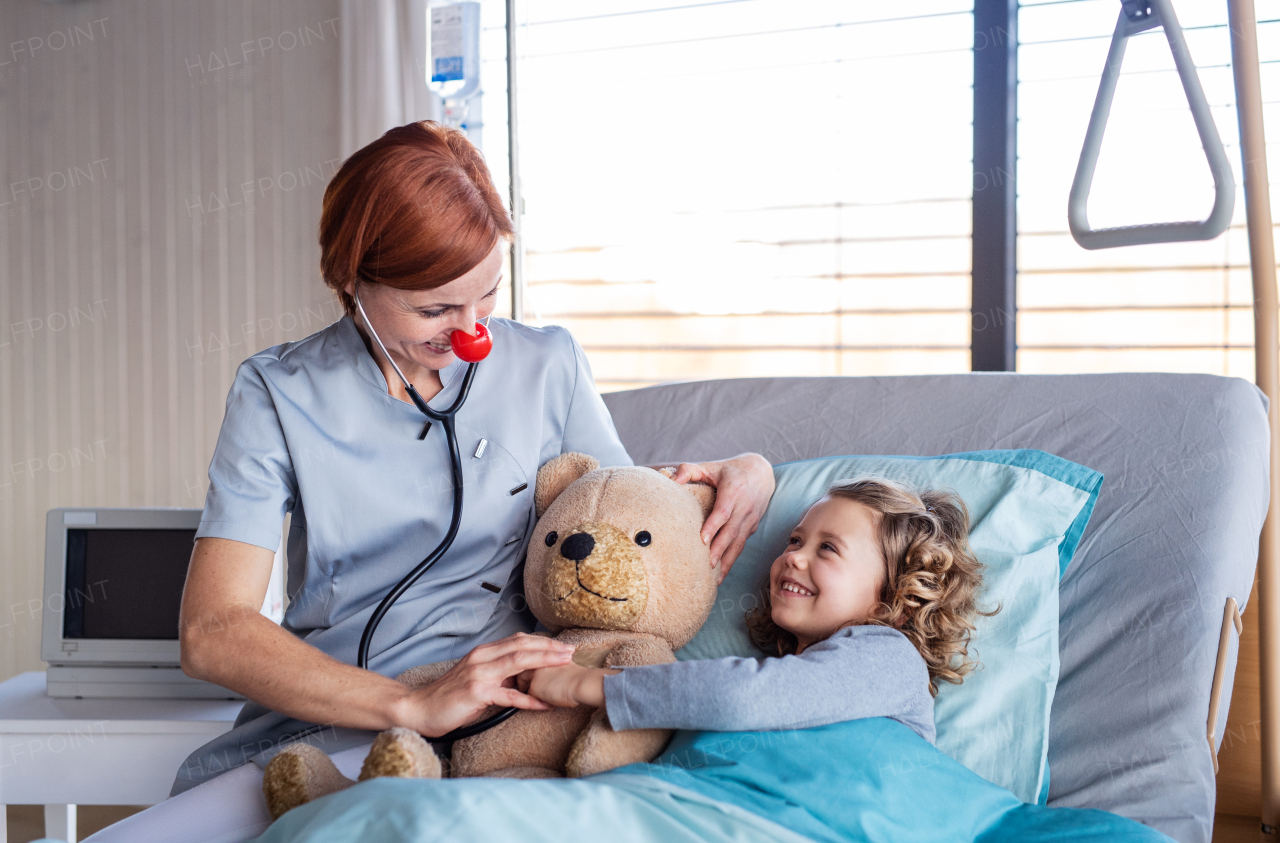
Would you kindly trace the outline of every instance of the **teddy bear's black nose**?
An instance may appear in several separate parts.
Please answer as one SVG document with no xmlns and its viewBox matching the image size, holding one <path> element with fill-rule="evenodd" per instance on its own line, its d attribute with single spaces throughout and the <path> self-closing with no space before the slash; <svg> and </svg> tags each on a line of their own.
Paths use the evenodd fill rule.
<svg viewBox="0 0 1280 843">
<path fill-rule="evenodd" d="M 580 562 L 588 557 L 594 549 L 595 541 L 589 533 L 576 533 L 567 538 L 562 544 L 560 552 L 563 557 L 576 562 Z"/>
</svg>

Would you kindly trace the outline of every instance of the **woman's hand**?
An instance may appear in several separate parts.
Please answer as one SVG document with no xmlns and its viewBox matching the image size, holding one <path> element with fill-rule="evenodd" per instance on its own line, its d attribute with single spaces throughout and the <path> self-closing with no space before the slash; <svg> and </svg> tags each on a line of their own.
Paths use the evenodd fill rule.
<svg viewBox="0 0 1280 843">
<path fill-rule="evenodd" d="M 547 637 L 518 633 L 510 637 L 476 647 L 439 679 L 428 685 L 406 689 L 404 696 L 397 701 L 393 718 L 397 724 L 431 737 L 437 737 L 473 721 L 490 705 L 510 706 L 530 710 L 548 710 L 553 706 L 516 689 L 516 677 L 523 672 L 562 665 L 570 661 L 575 647 Z"/>
<path fill-rule="evenodd" d="M 755 531 L 775 488 L 772 466 L 760 454 L 748 453 L 725 460 L 697 464 L 681 462 L 673 479 L 678 483 L 699 482 L 714 486 L 717 490 L 715 506 L 703 526 L 701 536 L 704 543 L 710 545 L 712 567 L 720 567 L 719 581 L 722 582 L 741 552 L 747 540 Z"/>
<path fill-rule="evenodd" d="M 518 678 L 518 686 L 537 699 L 557 707 L 575 707 L 579 705 L 586 705 L 598 708 L 604 706 L 603 676 L 619 673 L 617 669 L 583 667 L 571 662 L 560 666 L 539 668 L 523 674 Z"/>
</svg>

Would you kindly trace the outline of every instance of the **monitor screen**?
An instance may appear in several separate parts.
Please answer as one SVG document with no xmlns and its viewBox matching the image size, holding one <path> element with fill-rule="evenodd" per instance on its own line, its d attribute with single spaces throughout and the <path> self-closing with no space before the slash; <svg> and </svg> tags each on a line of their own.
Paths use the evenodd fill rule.
<svg viewBox="0 0 1280 843">
<path fill-rule="evenodd" d="M 72 639 L 130 639 L 177 640 L 180 602 L 195 535 L 195 529 L 67 529 L 67 547 L 63 638 Z"/>
</svg>

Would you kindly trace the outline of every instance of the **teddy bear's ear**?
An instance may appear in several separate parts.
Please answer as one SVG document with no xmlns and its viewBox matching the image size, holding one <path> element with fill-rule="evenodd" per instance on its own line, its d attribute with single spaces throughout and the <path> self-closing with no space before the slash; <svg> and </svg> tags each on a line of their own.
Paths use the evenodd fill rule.
<svg viewBox="0 0 1280 843">
<path fill-rule="evenodd" d="M 684 488 L 689 491 L 698 503 L 702 511 L 702 516 L 704 523 L 714 507 L 716 496 L 716 489 L 712 486 L 701 483 L 685 483 Z M 658 469 L 661 474 L 669 479 L 674 479 L 678 467 L 669 466 Z"/>
<path fill-rule="evenodd" d="M 686 483 L 683 487 L 690 492 L 700 506 L 702 512 L 702 516 L 704 523 L 710 514 L 714 506 L 716 498 L 716 491 L 715 487 L 701 483 Z"/>
<path fill-rule="evenodd" d="M 599 468 L 599 462 L 595 458 L 585 454 L 570 452 L 558 456 L 545 463 L 538 471 L 535 486 L 535 497 L 536 517 L 541 518 L 551 504 L 568 486 L 587 473 Z"/>
</svg>

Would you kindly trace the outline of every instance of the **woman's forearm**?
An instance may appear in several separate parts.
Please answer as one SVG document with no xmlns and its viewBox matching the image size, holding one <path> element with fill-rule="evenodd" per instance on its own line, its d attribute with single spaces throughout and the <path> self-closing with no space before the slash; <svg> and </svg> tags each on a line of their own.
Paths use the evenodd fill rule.
<svg viewBox="0 0 1280 843">
<path fill-rule="evenodd" d="M 394 680 L 338 661 L 283 629 L 253 609 L 243 606 L 199 619 L 183 619 L 183 670 L 192 676 L 229 688 L 271 709 L 305 721 L 372 730 L 384 730 L 401 724 L 401 709 L 410 690 Z"/>
<path fill-rule="evenodd" d="M 181 663 L 186 674 L 226 687 L 272 709 L 306 721 L 370 729 L 384 729 L 397 725 L 409 689 L 392 679 L 339 662 L 272 622 L 257 611 L 266 590 L 274 554 L 263 548 L 231 540 L 203 538 L 198 541 L 190 563 L 180 619 Z"/>
<path fill-rule="evenodd" d="M 309 722 L 376 730 L 402 726 L 429 736 L 439 736 L 474 720 L 492 704 L 544 711 L 550 706 L 511 687 L 513 678 L 522 672 L 567 663 L 573 655 L 573 646 L 547 637 L 519 634 L 477 646 L 434 682 L 410 688 L 379 674 L 339 662 L 265 618 L 257 610 L 264 597 L 274 554 L 268 550 L 236 541 L 204 538 L 198 540 L 188 571 L 179 624 L 183 670 L 189 675 L 232 689 L 273 710 Z"/>
</svg>

